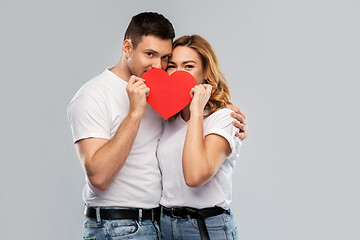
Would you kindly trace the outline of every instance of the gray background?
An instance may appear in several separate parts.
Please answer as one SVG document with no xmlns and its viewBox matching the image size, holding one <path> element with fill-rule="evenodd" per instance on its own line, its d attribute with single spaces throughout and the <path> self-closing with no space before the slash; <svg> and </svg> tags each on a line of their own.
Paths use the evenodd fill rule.
<svg viewBox="0 0 360 240">
<path fill-rule="evenodd" d="M 178 35 L 198 33 L 210 41 L 218 55 L 223 70 L 230 84 L 233 95 L 232 101 L 246 113 L 250 129 L 248 138 L 243 146 L 234 178 L 232 209 L 235 213 L 241 239 L 256 240 L 317 240 L 360 239 L 360 199 L 359 114 L 360 18 L 360 2 L 353 0 L 321 0 L 173 1 L 64 1 L 20 1 L 0 0 L 1 125 L 0 220 L 0 239 L 82 239 L 82 202 L 81 196 L 84 175 L 74 149 L 66 116 L 67 105 L 80 86 L 109 66 L 116 64 L 120 57 L 123 34 L 131 16 L 143 11 L 159 11 L 171 20 Z"/>
</svg>

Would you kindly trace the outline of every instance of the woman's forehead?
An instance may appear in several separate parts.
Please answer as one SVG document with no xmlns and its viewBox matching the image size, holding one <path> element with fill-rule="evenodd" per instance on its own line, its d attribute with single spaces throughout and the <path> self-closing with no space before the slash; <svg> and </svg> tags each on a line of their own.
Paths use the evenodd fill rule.
<svg viewBox="0 0 360 240">
<path fill-rule="evenodd" d="M 171 58 L 172 61 L 183 62 L 188 61 L 192 61 L 197 62 L 201 61 L 199 54 L 193 49 L 189 47 L 181 46 L 177 46 L 173 51 Z"/>
</svg>

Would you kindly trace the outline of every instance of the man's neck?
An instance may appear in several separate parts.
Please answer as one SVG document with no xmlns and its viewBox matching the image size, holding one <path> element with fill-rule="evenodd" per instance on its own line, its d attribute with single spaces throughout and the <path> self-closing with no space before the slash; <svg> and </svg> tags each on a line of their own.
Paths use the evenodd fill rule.
<svg viewBox="0 0 360 240">
<path fill-rule="evenodd" d="M 127 82 L 128 82 L 131 76 L 131 73 L 128 67 L 126 60 L 126 58 L 122 57 L 118 64 L 113 67 L 113 68 L 109 70 L 120 78 Z"/>
<path fill-rule="evenodd" d="M 187 122 L 189 121 L 190 117 L 190 104 L 188 104 L 181 112 L 181 116 L 184 121 Z"/>
</svg>

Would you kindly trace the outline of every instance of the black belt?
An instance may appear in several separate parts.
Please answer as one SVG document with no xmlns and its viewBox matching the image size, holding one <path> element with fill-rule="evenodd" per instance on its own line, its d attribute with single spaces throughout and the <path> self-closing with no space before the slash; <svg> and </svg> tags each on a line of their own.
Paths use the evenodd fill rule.
<svg viewBox="0 0 360 240">
<path fill-rule="evenodd" d="M 140 209 L 118 209 L 102 208 L 100 207 L 99 211 L 100 219 L 107 220 L 126 219 L 139 220 L 139 217 Z M 150 220 L 159 222 L 160 218 L 160 207 L 156 207 L 158 208 L 148 209 L 142 209 L 142 214 L 141 219 L 144 220 Z M 89 218 L 93 219 L 97 219 L 96 208 L 90 206 L 86 206 L 84 214 Z"/>
<path fill-rule="evenodd" d="M 188 215 L 192 218 L 197 219 L 199 229 L 201 237 L 202 240 L 209 240 L 210 238 L 206 227 L 205 220 L 203 219 L 221 214 L 229 211 L 222 209 L 224 208 L 216 207 L 198 209 L 186 207 L 177 208 L 179 207 L 169 208 L 163 207 L 163 214 L 170 216 L 174 218 L 187 218 Z"/>
</svg>

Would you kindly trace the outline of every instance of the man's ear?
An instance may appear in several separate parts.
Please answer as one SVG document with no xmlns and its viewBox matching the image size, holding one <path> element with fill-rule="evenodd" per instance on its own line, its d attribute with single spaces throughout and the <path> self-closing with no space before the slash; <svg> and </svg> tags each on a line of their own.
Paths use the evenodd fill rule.
<svg viewBox="0 0 360 240">
<path fill-rule="evenodd" d="M 133 46 L 132 43 L 130 39 L 125 39 L 123 43 L 123 50 L 127 58 L 130 58 L 131 54 L 133 50 Z"/>
</svg>

